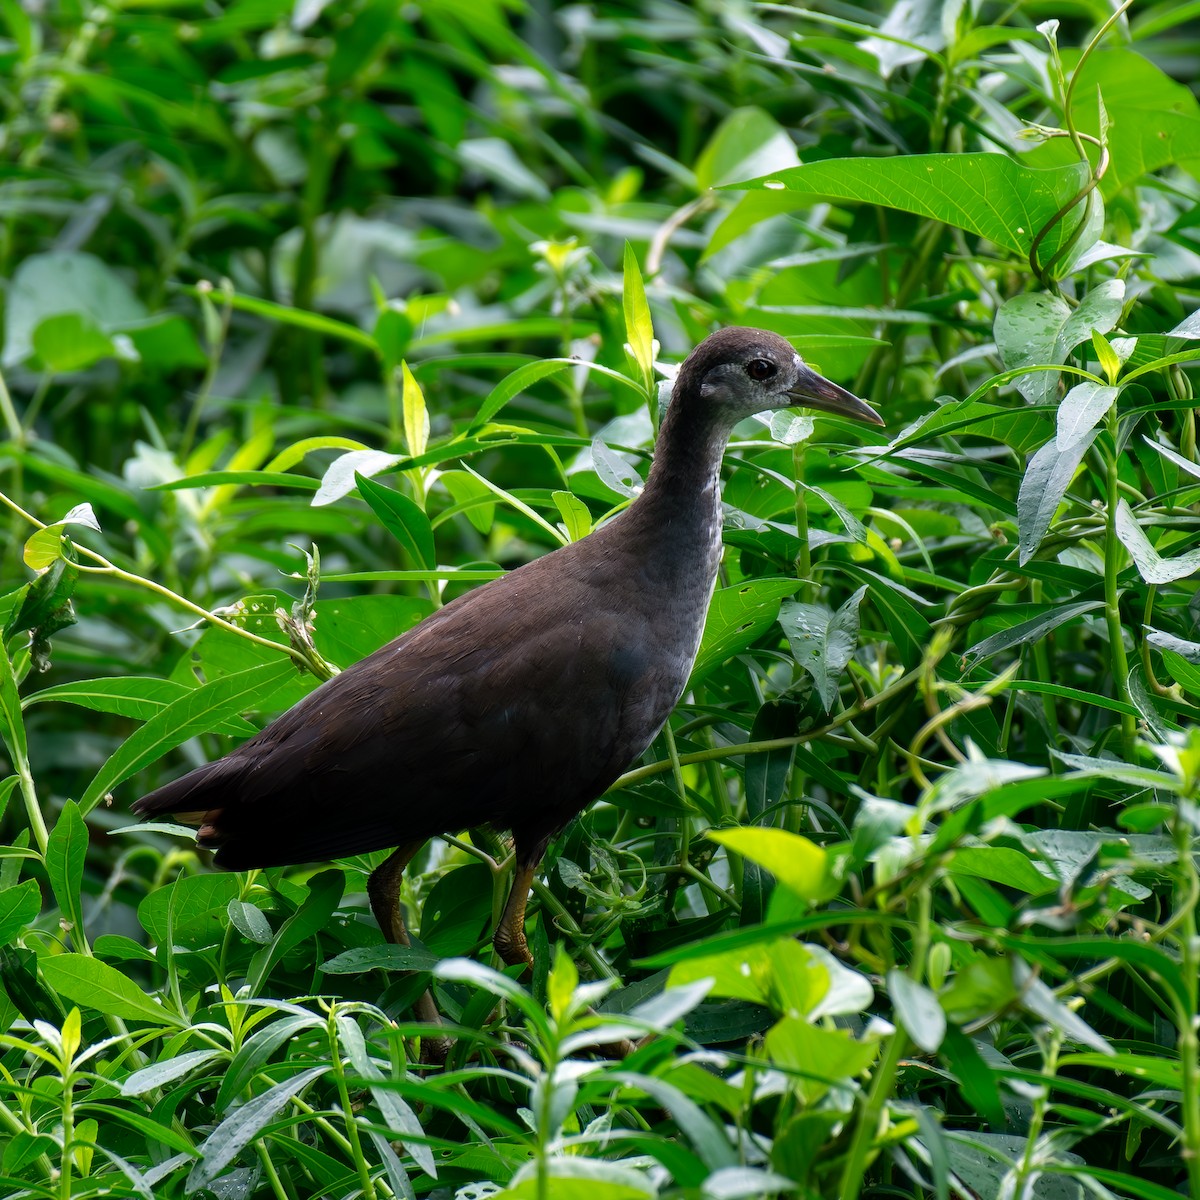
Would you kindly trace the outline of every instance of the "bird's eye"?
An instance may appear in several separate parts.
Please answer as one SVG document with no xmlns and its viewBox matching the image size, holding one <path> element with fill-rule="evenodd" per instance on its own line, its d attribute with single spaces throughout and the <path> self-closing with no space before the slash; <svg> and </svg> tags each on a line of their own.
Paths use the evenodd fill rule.
<svg viewBox="0 0 1200 1200">
<path fill-rule="evenodd" d="M 748 362 L 745 368 L 748 375 L 753 379 L 760 382 L 768 380 L 776 374 L 777 370 L 776 366 L 766 359 L 758 358 Z"/>
</svg>

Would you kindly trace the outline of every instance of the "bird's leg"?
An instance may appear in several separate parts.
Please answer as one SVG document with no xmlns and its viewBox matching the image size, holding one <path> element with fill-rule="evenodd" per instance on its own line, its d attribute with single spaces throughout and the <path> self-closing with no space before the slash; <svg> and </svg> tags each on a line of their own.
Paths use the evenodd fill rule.
<svg viewBox="0 0 1200 1200">
<path fill-rule="evenodd" d="M 507 964 L 533 966 L 533 957 L 528 947 L 524 928 L 526 907 L 529 893 L 539 860 L 524 862 L 518 861 L 514 869 L 512 884 L 506 904 L 493 936 L 493 944 L 496 951 Z"/>
<path fill-rule="evenodd" d="M 400 901 L 400 893 L 404 872 L 409 863 L 426 842 L 422 840 L 402 845 L 369 876 L 367 888 L 372 911 L 386 940 L 390 943 L 410 947 L 411 943 L 404 921 Z M 451 1044 L 450 1038 L 427 1036 L 422 1038 L 422 1059 L 428 1063 L 444 1064 Z M 414 1005 L 414 1012 L 420 1021 L 433 1025 L 441 1025 L 442 1020 L 431 990 L 426 990 Z"/>
</svg>

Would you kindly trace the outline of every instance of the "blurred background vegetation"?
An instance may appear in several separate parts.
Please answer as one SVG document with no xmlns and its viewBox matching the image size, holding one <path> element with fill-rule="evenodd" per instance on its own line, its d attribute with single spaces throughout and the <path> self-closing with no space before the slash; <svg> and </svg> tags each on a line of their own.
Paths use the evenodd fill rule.
<svg viewBox="0 0 1200 1200">
<path fill-rule="evenodd" d="M 0 859 L 0 1191 L 15 1196 L 480 1197 L 1200 1197 L 1200 949 L 1196 928 L 1200 681 L 1199 476 L 1192 377 L 1200 332 L 1200 3 L 949 0 L 820 4 L 396 0 L 0 2 L 0 391 L 2 832 Z M 552 846 L 531 905 L 532 980 L 496 971 L 486 938 L 510 870 L 503 839 L 485 830 L 430 847 L 404 892 L 418 945 L 382 947 L 363 890 L 376 856 L 307 869 L 214 874 L 180 829 L 130 825 L 128 803 L 158 783 L 233 746 L 336 668 L 357 660 L 465 589 L 586 532 L 637 495 L 673 367 L 710 330 L 732 323 L 771 328 L 886 415 L 886 432 L 786 413 L 741 427 L 726 465 L 726 561 L 689 694 L 645 760 Z M 461 1034 L 444 1073 L 417 1063 L 410 1003 L 429 984 Z M 634 1033 L 647 1040 L 616 1064 L 588 1051 Z"/>
</svg>

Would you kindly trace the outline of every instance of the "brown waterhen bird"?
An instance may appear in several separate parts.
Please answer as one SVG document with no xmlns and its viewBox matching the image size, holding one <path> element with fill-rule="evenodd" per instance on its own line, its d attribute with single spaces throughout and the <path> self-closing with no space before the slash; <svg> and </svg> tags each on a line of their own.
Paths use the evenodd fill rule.
<svg viewBox="0 0 1200 1200">
<path fill-rule="evenodd" d="M 408 632 L 319 687 L 241 747 L 138 800 L 133 807 L 142 816 L 169 814 L 199 826 L 198 843 L 216 849 L 216 864 L 233 870 L 303 863 L 398 847 L 368 880 L 370 903 L 386 939 L 408 944 L 398 898 L 404 869 L 429 837 L 487 824 L 513 833 L 516 867 L 509 897 L 493 938 L 506 963 L 530 963 L 523 918 L 532 879 L 549 840 L 612 783 L 651 743 L 683 693 L 697 652 L 721 553 L 720 464 L 733 427 L 748 415 L 799 404 L 882 426 L 871 406 L 810 370 L 782 337 L 752 328 L 726 328 L 706 338 L 680 367 L 643 494 L 627 510 L 593 533 L 454 600 Z"/>
</svg>

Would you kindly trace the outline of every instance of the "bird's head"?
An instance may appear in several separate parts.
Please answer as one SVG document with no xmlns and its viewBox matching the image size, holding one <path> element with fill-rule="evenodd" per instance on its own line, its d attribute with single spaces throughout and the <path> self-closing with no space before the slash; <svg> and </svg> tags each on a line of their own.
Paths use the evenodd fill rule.
<svg viewBox="0 0 1200 1200">
<path fill-rule="evenodd" d="M 698 345 L 681 366 L 673 391 L 676 402 L 683 396 L 687 403 L 704 405 L 720 423 L 730 427 L 738 421 L 755 413 L 796 406 L 804 406 L 882 426 L 885 422 L 871 406 L 848 391 L 811 370 L 786 340 L 771 332 L 741 327 L 730 327 L 715 332 Z"/>
</svg>

